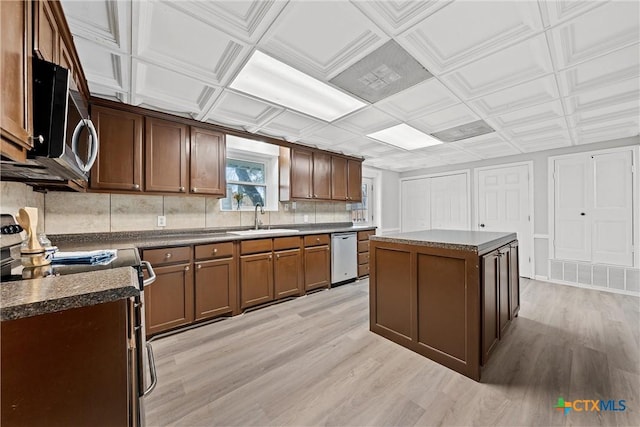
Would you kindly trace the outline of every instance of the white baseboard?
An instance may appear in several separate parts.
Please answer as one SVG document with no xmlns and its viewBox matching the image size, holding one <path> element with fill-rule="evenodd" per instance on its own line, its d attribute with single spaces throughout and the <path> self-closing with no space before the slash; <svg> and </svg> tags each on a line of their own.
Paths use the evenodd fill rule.
<svg viewBox="0 0 640 427">
<path fill-rule="evenodd" d="M 534 278 L 535 280 L 548 281 L 550 281 L 549 280 L 548 276 L 539 275 L 535 275 Z"/>
<path fill-rule="evenodd" d="M 538 279 L 538 276 L 536 276 L 536 280 L 547 281 L 545 282 L 556 284 L 586 289 L 613 293 L 631 296 L 638 297 L 640 298 L 640 292 L 629 291 L 625 290 L 621 290 L 613 288 L 607 288 L 595 286 L 585 285 L 577 283 L 568 282 L 552 279 Z"/>
</svg>

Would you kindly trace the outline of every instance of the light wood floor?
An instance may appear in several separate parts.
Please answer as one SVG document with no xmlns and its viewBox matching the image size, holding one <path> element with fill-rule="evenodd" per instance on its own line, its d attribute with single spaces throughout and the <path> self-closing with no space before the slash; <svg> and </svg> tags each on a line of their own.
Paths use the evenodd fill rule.
<svg viewBox="0 0 640 427">
<path fill-rule="evenodd" d="M 543 426 L 640 425 L 640 299 L 632 297 L 521 279 L 521 313 L 483 373 L 482 382 L 477 383 L 368 331 L 368 280 L 318 293 L 162 339 L 153 342 L 159 377 L 158 386 L 146 400 L 146 417 L 148 426 L 271 425 L 308 426 L 314 425 L 347 426 L 478 425 L 495 426 L 538 425 Z M 559 396 L 567 400 L 588 399 L 625 399 L 627 408 L 626 412 L 571 412 L 566 416 L 552 408 Z"/>
</svg>

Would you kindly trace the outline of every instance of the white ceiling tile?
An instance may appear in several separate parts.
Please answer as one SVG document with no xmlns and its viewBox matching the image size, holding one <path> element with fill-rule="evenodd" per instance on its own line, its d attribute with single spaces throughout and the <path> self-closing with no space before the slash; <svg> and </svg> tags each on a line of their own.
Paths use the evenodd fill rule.
<svg viewBox="0 0 640 427">
<path fill-rule="evenodd" d="M 544 134 L 525 140 L 517 141 L 517 145 L 526 153 L 542 151 L 566 147 L 571 146 L 571 140 L 568 135 L 558 134 Z"/>
<path fill-rule="evenodd" d="M 453 0 L 398 0 L 392 1 L 386 0 L 384 1 L 351 1 L 361 10 L 388 33 L 394 35 L 398 34 L 412 25 L 450 3 Z"/>
<path fill-rule="evenodd" d="M 544 35 L 539 35 L 501 50 L 489 56 L 482 58 L 455 71 L 442 76 L 443 82 L 457 94 L 466 99 L 470 99 L 487 94 L 537 78 L 553 71 L 548 49 Z"/>
<path fill-rule="evenodd" d="M 289 110 L 285 110 L 282 114 L 280 114 L 271 120 L 260 129 L 260 133 L 264 133 L 273 136 L 281 137 L 288 141 L 293 142 L 297 141 L 305 134 L 325 126 L 327 123 Z"/>
<path fill-rule="evenodd" d="M 607 4 L 597 8 L 551 30 L 549 34 L 556 65 L 559 69 L 570 67 L 588 59 L 604 54 L 628 44 L 637 43 L 640 38 L 640 1 L 612 1 Z M 607 25 L 602 23 L 612 23 Z"/>
<path fill-rule="evenodd" d="M 209 112 L 205 117 L 206 120 L 215 120 L 216 122 L 227 123 L 241 126 L 249 132 L 255 132 L 265 123 L 284 111 L 281 107 L 266 103 L 266 102 L 227 90 L 225 90 L 217 100 Z"/>
<path fill-rule="evenodd" d="M 134 77 L 136 90 L 135 95 L 138 101 L 152 105 L 156 102 L 159 107 L 169 111 L 185 112 L 195 115 L 200 114 L 210 100 L 220 94 L 222 89 L 219 87 L 207 85 L 199 81 L 157 66 L 134 60 L 136 73 Z"/>
<path fill-rule="evenodd" d="M 446 72 L 480 57 L 489 54 L 541 31 L 543 27 L 537 3 L 529 1 L 497 2 L 460 1 L 453 3 L 431 15 L 401 35 L 399 39 L 406 49 L 431 72 L 437 75 Z"/>
<path fill-rule="evenodd" d="M 87 65 L 83 67 L 87 80 L 103 87 L 109 87 L 121 92 L 129 89 L 129 57 L 105 49 L 99 45 L 81 38 L 76 38 L 75 43 L 79 55 L 84 58 Z"/>
<path fill-rule="evenodd" d="M 586 144 L 634 136 L 638 136 L 640 132 L 640 120 L 637 115 L 613 120 L 607 120 L 599 122 L 592 122 L 583 126 L 579 126 L 573 130 L 574 138 L 577 144 Z"/>
<path fill-rule="evenodd" d="M 558 73 L 559 83 L 563 96 L 571 96 L 579 93 L 633 78 L 637 78 L 640 74 L 640 45 L 636 44 L 590 61 L 581 64 L 577 66 Z"/>
<path fill-rule="evenodd" d="M 538 79 L 516 86 L 473 100 L 469 104 L 481 113 L 482 117 L 494 116 L 505 114 L 518 109 L 542 103 L 550 102 L 559 97 L 556 81 L 554 75 L 549 75 L 542 78 Z"/>
<path fill-rule="evenodd" d="M 605 4 L 608 0 L 583 1 L 567 0 L 540 0 L 539 2 L 543 18 L 545 25 L 550 26 L 554 25 L 572 18 L 591 9 Z"/>
<path fill-rule="evenodd" d="M 458 104 L 421 117 L 411 121 L 409 121 L 409 124 L 426 133 L 431 133 L 451 128 L 460 125 L 476 121 L 480 118 L 476 115 L 473 111 L 463 104 Z"/>
<path fill-rule="evenodd" d="M 259 43 L 259 47 L 276 58 L 300 70 L 320 79 L 328 80 L 386 42 L 389 38 L 354 6 L 350 3 L 337 1 L 321 2 L 301 2 L 295 1 L 289 3 Z"/>
<path fill-rule="evenodd" d="M 487 135 L 483 135 L 478 137 L 452 143 L 468 152 L 472 153 L 484 159 L 520 154 L 521 152 L 508 143 L 501 137 L 497 134 L 491 134 Z"/>
<path fill-rule="evenodd" d="M 364 135 L 369 134 L 378 130 L 393 126 L 399 123 L 397 119 L 380 110 L 370 106 L 357 111 L 333 123 L 334 125 L 359 134 Z"/>
<path fill-rule="evenodd" d="M 316 129 L 311 132 L 304 135 L 304 141 L 328 147 L 333 147 L 340 144 L 342 142 L 354 139 L 357 135 L 349 131 L 330 124 L 321 128 Z"/>
<path fill-rule="evenodd" d="M 560 100 L 554 100 L 554 101 L 522 109 L 486 119 L 491 123 L 496 125 L 498 129 L 510 128 L 533 124 L 547 120 L 561 118 L 564 116 L 563 106 Z"/>
<path fill-rule="evenodd" d="M 598 109 L 594 109 L 578 112 L 569 117 L 569 122 L 573 126 L 577 127 L 599 122 L 607 121 L 611 121 L 623 118 L 640 116 L 640 105 L 637 99 L 626 102 L 609 105 Z"/>
<path fill-rule="evenodd" d="M 563 99 L 567 114 L 573 114 L 580 111 L 587 111 L 625 102 L 632 101 L 638 102 L 640 99 L 640 80 L 633 78 L 611 85 L 605 86 L 569 97 Z"/>
<path fill-rule="evenodd" d="M 247 42 L 256 43 L 286 4 L 286 1 L 270 0 L 218 0 L 214 1 L 178 1 L 173 3 L 175 7 L 196 18 Z"/>
<path fill-rule="evenodd" d="M 502 132 L 510 142 L 514 143 L 523 150 L 527 152 L 536 151 L 558 147 L 571 145 L 571 138 L 567 129 L 565 118 L 560 118 L 533 124 L 507 129 Z"/>
<path fill-rule="evenodd" d="M 249 48 L 238 40 L 209 25 L 170 6 L 172 3 L 148 2 L 140 2 L 139 7 L 139 24 L 137 30 L 137 44 L 134 54 L 146 60 L 181 73 L 186 74 L 212 84 L 222 84 L 229 80 L 241 61 L 249 53 Z M 167 31 L 168 28 L 183 28 L 189 31 Z"/>
<path fill-rule="evenodd" d="M 65 15 L 74 36 L 78 36 L 124 53 L 130 53 L 130 7 L 126 2 L 101 0 L 87 1 L 64 0 L 62 3 Z"/>
<path fill-rule="evenodd" d="M 408 121 L 445 108 L 459 103 L 460 101 L 454 94 L 435 78 L 432 78 L 411 88 L 376 103 L 376 107 L 391 114 L 401 120 Z"/>
</svg>

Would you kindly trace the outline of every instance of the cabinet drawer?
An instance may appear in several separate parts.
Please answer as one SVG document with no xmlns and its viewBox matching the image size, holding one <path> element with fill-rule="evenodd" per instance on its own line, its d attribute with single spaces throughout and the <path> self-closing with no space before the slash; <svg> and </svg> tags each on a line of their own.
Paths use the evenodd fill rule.
<svg viewBox="0 0 640 427">
<path fill-rule="evenodd" d="M 330 241 L 330 238 L 328 234 L 321 234 L 317 235 L 310 235 L 304 236 L 304 246 L 306 247 L 322 245 L 328 245 Z"/>
<path fill-rule="evenodd" d="M 375 230 L 366 230 L 364 231 L 360 231 L 357 233 L 358 237 L 358 241 L 368 240 L 370 235 L 375 235 Z"/>
<path fill-rule="evenodd" d="M 204 259 L 212 259 L 226 257 L 233 257 L 233 242 L 223 242 L 221 243 L 216 243 L 212 244 L 202 245 L 195 246 L 195 256 L 197 260 Z"/>
<path fill-rule="evenodd" d="M 272 239 L 260 239 L 256 240 L 252 240 L 242 241 L 240 243 L 241 255 L 256 253 L 264 252 L 268 252 L 272 251 L 273 245 Z"/>
<path fill-rule="evenodd" d="M 363 264 L 358 266 L 358 277 L 369 275 L 369 264 Z"/>
<path fill-rule="evenodd" d="M 300 248 L 301 244 L 301 240 L 299 236 L 294 236 L 290 237 L 273 238 L 273 249 L 278 250 L 295 249 Z"/>
<path fill-rule="evenodd" d="M 153 265 L 158 265 L 182 262 L 187 262 L 191 260 L 191 247 L 187 246 L 175 247 L 144 250 L 143 255 L 143 259 L 149 262 Z"/>
<path fill-rule="evenodd" d="M 358 253 L 358 264 L 368 264 L 369 262 L 369 252 Z"/>
<path fill-rule="evenodd" d="M 359 241 L 358 244 L 358 252 L 360 253 L 369 251 L 369 240 L 365 240 L 363 241 Z"/>
</svg>

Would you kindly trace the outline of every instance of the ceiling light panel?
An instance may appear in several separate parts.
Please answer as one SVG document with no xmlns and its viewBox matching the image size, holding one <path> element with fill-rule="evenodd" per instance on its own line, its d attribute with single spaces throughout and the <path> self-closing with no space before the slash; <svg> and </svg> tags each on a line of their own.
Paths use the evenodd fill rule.
<svg viewBox="0 0 640 427">
<path fill-rule="evenodd" d="M 354 98 L 259 51 L 255 51 L 251 57 L 230 85 L 234 89 L 292 109 L 329 122 L 333 121 L 366 105 L 365 103 Z"/>
<path fill-rule="evenodd" d="M 408 150 L 413 150 L 435 145 L 442 144 L 442 142 L 406 124 L 403 123 L 368 135 L 368 137 L 399 147 Z"/>
</svg>

